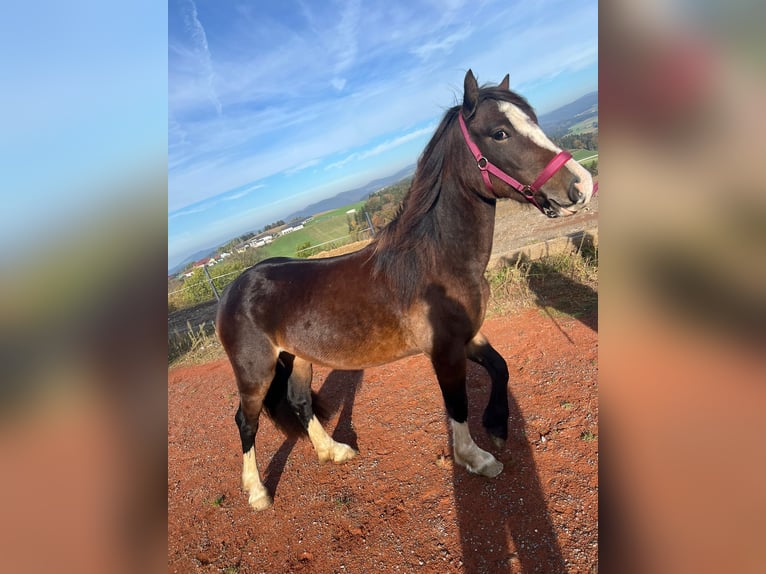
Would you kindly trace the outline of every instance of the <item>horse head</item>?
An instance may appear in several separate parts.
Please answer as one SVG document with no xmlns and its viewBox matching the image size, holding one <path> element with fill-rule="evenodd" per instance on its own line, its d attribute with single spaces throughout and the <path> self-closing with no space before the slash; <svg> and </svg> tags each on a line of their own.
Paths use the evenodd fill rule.
<svg viewBox="0 0 766 574">
<path fill-rule="evenodd" d="M 524 198 L 534 204 L 549 217 L 572 215 L 588 203 L 594 193 L 594 184 L 590 173 L 548 138 L 538 124 L 536 115 L 525 99 L 509 90 L 509 75 L 497 86 L 479 87 L 472 71 L 468 70 L 464 83 L 464 96 L 462 106 L 458 106 L 461 126 L 468 149 L 474 156 L 479 169 L 469 170 L 468 184 L 484 196 L 496 198 L 506 197 L 520 200 Z M 484 179 L 477 176 L 480 171 Z"/>
</svg>

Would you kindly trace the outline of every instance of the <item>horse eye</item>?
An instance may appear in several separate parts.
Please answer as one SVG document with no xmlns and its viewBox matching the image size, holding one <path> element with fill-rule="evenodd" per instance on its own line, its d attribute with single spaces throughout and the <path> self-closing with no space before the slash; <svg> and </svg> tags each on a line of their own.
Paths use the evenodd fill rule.
<svg viewBox="0 0 766 574">
<path fill-rule="evenodd" d="M 498 130 L 492 135 L 493 139 L 497 141 L 501 141 L 506 139 L 509 137 L 508 133 L 503 130 Z"/>
</svg>

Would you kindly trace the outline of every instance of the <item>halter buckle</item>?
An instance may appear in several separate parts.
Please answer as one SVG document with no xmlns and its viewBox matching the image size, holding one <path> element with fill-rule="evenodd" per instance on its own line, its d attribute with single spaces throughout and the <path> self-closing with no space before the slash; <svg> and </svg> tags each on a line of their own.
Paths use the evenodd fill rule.
<svg viewBox="0 0 766 574">
<path fill-rule="evenodd" d="M 519 190 L 522 195 L 527 199 L 529 200 L 533 200 L 534 198 L 534 191 L 531 187 L 530 185 L 524 185 L 524 187 L 520 190 Z"/>
<path fill-rule="evenodd" d="M 483 156 L 482 156 L 477 159 L 477 165 L 480 170 L 485 171 L 489 168 L 488 167 L 489 161 Z"/>
</svg>

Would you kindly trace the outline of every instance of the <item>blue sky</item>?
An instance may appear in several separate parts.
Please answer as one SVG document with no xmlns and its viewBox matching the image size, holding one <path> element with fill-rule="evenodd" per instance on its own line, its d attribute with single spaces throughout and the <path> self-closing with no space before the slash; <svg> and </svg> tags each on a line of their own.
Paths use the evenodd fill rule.
<svg viewBox="0 0 766 574">
<path fill-rule="evenodd" d="M 282 218 L 306 205 L 371 181 L 415 162 L 445 110 L 461 99 L 464 72 L 471 67 L 481 83 L 497 83 L 509 72 L 512 89 L 524 95 L 541 114 L 597 88 L 597 2 L 416 0 L 377 2 L 342 1 L 222 2 L 215 0 L 170 0 L 168 9 L 168 264 L 170 268 L 195 252 Z"/>
</svg>

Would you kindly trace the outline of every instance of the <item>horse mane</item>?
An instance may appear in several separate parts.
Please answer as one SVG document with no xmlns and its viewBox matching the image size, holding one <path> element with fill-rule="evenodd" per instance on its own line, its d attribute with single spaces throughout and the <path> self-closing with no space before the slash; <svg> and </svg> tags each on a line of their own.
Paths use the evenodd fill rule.
<svg viewBox="0 0 766 574">
<path fill-rule="evenodd" d="M 435 218 L 427 216 L 433 211 L 441 192 L 444 163 L 447 153 L 449 128 L 456 122 L 460 107 L 456 106 L 448 110 L 419 159 L 413 180 L 393 219 L 378 235 L 373 242 L 374 262 L 374 273 L 383 277 L 405 305 L 414 299 L 417 286 L 416 278 L 420 277 L 423 269 L 430 269 L 435 262 L 439 231 Z"/>
<path fill-rule="evenodd" d="M 440 232 L 436 218 L 432 216 L 441 194 L 449 149 L 455 137 L 450 137 L 450 130 L 456 122 L 462 106 L 457 105 L 447 110 L 437 129 L 418 160 L 415 174 L 409 190 L 403 199 L 392 221 L 379 233 L 370 246 L 373 253 L 373 273 L 385 279 L 405 306 L 412 302 L 420 285 L 417 279 L 422 276 L 424 270 L 431 269 L 436 265 L 439 252 Z M 483 86 L 479 91 L 477 106 L 485 100 L 491 99 L 510 102 L 516 105 L 537 123 L 537 118 L 532 108 L 524 98 L 514 93 L 495 86 Z"/>
</svg>

